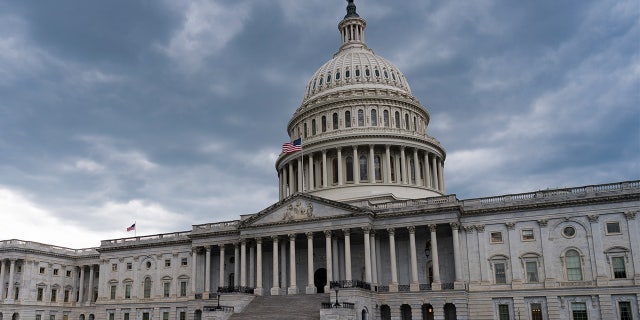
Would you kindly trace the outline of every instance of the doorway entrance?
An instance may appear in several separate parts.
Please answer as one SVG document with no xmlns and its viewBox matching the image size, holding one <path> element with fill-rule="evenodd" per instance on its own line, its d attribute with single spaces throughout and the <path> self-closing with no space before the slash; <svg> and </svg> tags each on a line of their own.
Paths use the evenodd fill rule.
<svg viewBox="0 0 640 320">
<path fill-rule="evenodd" d="M 325 293 L 324 289 L 326 284 L 327 284 L 327 270 L 324 268 L 320 268 L 315 271 L 314 276 L 314 284 L 317 290 L 317 293 Z"/>
</svg>

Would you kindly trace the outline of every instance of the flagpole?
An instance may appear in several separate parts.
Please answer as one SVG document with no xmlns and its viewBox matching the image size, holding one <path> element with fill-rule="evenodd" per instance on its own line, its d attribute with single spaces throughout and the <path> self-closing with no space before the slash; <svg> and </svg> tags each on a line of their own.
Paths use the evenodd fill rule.
<svg viewBox="0 0 640 320">
<path fill-rule="evenodd" d="M 134 221 L 134 237 L 137 237 L 137 221 Z"/>
</svg>

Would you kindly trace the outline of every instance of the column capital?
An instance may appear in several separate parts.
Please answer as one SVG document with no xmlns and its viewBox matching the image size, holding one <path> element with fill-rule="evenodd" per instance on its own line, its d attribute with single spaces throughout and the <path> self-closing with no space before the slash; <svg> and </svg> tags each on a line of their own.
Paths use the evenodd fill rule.
<svg viewBox="0 0 640 320">
<path fill-rule="evenodd" d="M 461 225 L 460 224 L 459 222 L 451 222 L 450 224 L 451 228 L 455 230 L 459 230 Z"/>
<path fill-rule="evenodd" d="M 218 244 L 218 246 L 220 250 L 224 250 L 226 245 L 224 244 Z"/>
<path fill-rule="evenodd" d="M 279 240 L 279 236 L 277 235 L 272 235 L 271 238 L 273 242 L 278 242 Z"/>
<path fill-rule="evenodd" d="M 410 234 L 415 234 L 416 228 L 415 226 L 411 225 L 412 226 L 408 226 L 407 228 Z"/>
<path fill-rule="evenodd" d="M 471 233 L 475 230 L 475 226 L 471 225 L 465 225 L 467 226 L 462 226 L 462 228 L 466 231 L 464 232 Z"/>
<path fill-rule="evenodd" d="M 308 239 L 313 239 L 314 233 L 312 232 L 306 232 L 305 234 Z"/>
<path fill-rule="evenodd" d="M 255 240 L 257 244 L 261 244 L 262 242 L 262 237 L 255 237 L 254 240 Z"/>
<path fill-rule="evenodd" d="M 240 244 L 240 242 L 238 241 L 234 241 L 233 244 L 234 248 L 238 248 Z"/>
<path fill-rule="evenodd" d="M 358 149 L 358 145 L 354 145 L 352 146 L 353 150 L 357 150 Z"/>
<path fill-rule="evenodd" d="M 541 219 L 537 220 L 537 221 L 540 227 L 546 227 L 548 223 L 548 219 Z"/>
<path fill-rule="evenodd" d="M 485 230 L 485 225 L 475 225 L 475 230 L 476 228 L 477 232 L 484 232 Z"/>
<path fill-rule="evenodd" d="M 387 228 L 387 231 L 389 235 L 394 235 L 395 233 L 395 229 L 393 228 Z"/>
<path fill-rule="evenodd" d="M 350 234 L 350 228 L 344 228 L 346 229 L 342 229 L 342 231 L 344 235 L 345 236 L 349 236 Z"/>
<path fill-rule="evenodd" d="M 628 211 L 624 212 L 624 215 L 627 220 L 634 220 L 638 211 Z"/>
<path fill-rule="evenodd" d="M 289 241 L 290 240 L 295 240 L 296 236 L 296 234 L 288 234 Z"/>
<path fill-rule="evenodd" d="M 437 228 L 437 225 L 435 224 L 429 224 L 428 227 L 431 233 L 432 232 L 436 232 Z"/>
<path fill-rule="evenodd" d="M 324 233 L 326 238 L 331 238 L 332 236 L 332 231 L 330 230 L 325 230 Z"/>
<path fill-rule="evenodd" d="M 598 223 L 599 215 L 594 214 L 592 215 L 588 215 L 588 220 L 592 223 L 596 223 L 597 221 Z"/>
<path fill-rule="evenodd" d="M 321 151 L 324 156 L 327 152 L 326 149 L 324 149 L 322 150 Z"/>
<path fill-rule="evenodd" d="M 513 222 L 506 222 L 505 224 L 508 230 L 514 230 L 515 226 L 515 223 Z"/>
<path fill-rule="evenodd" d="M 371 226 L 365 226 L 363 227 L 362 228 L 363 232 L 366 234 L 370 234 L 372 230 Z"/>
</svg>

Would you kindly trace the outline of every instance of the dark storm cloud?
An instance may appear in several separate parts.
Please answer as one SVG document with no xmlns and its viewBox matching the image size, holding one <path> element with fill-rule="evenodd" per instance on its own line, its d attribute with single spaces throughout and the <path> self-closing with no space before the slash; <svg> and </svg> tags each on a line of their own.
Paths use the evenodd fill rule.
<svg viewBox="0 0 640 320">
<path fill-rule="evenodd" d="M 344 15 L 344 1 L 215 1 L 195 0 L 186 2 L 160 1 L 115 1 L 1 2 L 0 12 L 0 210 L 23 213 L 24 219 L 14 222 L 13 230 L 39 219 L 53 225 L 63 225 L 86 240 L 60 239 L 60 245 L 95 246 L 98 239 L 126 236 L 118 231 L 137 219 L 142 234 L 190 229 L 190 224 L 237 218 L 239 214 L 256 212 L 277 200 L 276 174 L 273 165 L 286 134 L 288 120 L 300 103 L 303 91 L 311 75 L 337 51 L 339 44 L 337 24 Z M 393 62 L 405 73 L 413 92 L 432 115 L 428 133 L 441 141 L 448 153 L 446 164 L 447 191 L 463 198 L 529 191 L 543 188 L 602 183 L 638 178 L 640 120 L 639 109 L 639 3 L 632 1 L 542 1 L 522 3 L 509 1 L 391 1 L 357 0 L 358 13 L 367 20 L 366 42 L 375 52 Z M 53 241 L 43 233 L 14 237 L 46 236 L 39 241 Z"/>
</svg>

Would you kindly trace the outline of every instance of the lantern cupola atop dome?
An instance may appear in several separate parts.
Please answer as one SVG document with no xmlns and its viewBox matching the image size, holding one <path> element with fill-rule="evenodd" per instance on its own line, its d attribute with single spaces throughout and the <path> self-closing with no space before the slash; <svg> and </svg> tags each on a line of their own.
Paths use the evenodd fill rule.
<svg viewBox="0 0 640 320">
<path fill-rule="evenodd" d="M 356 7 L 353 0 L 348 0 L 347 13 L 342 21 L 339 23 L 338 28 L 340 30 L 342 38 L 342 43 L 341 50 L 346 46 L 353 45 L 362 46 L 366 47 L 364 39 L 364 30 L 366 26 L 366 21 L 359 16 L 356 11 Z"/>
</svg>

